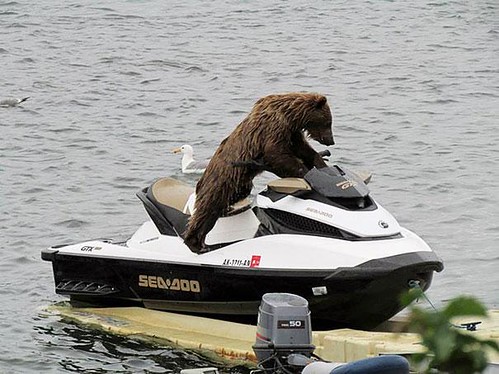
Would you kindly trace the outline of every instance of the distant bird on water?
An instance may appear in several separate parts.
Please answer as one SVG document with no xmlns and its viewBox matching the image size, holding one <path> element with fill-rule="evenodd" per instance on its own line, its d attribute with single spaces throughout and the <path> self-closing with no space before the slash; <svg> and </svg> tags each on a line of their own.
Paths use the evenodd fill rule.
<svg viewBox="0 0 499 374">
<path fill-rule="evenodd" d="M 0 100 L 0 107 L 13 107 L 17 106 L 25 101 L 29 99 L 29 97 L 25 97 L 23 98 L 11 98 Z"/>
<path fill-rule="evenodd" d="M 203 173 L 208 165 L 209 160 L 205 160 L 199 161 L 194 160 L 193 154 L 194 152 L 192 146 L 185 144 L 180 147 L 173 150 L 172 153 L 182 153 L 183 157 L 181 162 L 182 168 L 182 172 L 186 174 Z"/>
</svg>

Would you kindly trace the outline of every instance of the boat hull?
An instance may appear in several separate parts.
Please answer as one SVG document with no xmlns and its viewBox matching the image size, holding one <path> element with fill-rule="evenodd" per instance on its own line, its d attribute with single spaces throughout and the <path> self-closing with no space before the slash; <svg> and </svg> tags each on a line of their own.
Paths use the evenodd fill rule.
<svg viewBox="0 0 499 374">
<path fill-rule="evenodd" d="M 431 285 L 433 272 L 442 270 L 442 263 L 433 252 L 413 252 L 369 261 L 354 267 L 337 268 L 332 270 L 245 268 L 124 259 L 93 256 L 81 256 L 60 252 L 56 249 L 49 249 L 42 252 L 42 258 L 52 263 L 57 294 L 70 296 L 73 302 L 83 302 L 95 305 L 115 306 L 130 303 L 141 305 L 152 309 L 206 315 L 222 319 L 247 321 L 255 323 L 261 298 L 267 292 L 283 292 L 296 294 L 308 299 L 314 328 L 326 329 L 341 328 L 372 329 L 401 311 L 400 296 L 409 290 L 410 281 L 417 281 L 424 291 Z"/>
</svg>

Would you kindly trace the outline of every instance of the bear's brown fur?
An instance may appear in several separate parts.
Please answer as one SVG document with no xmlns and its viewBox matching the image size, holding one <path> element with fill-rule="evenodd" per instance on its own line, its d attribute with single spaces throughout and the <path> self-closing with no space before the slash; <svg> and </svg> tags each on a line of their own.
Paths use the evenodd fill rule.
<svg viewBox="0 0 499 374">
<path fill-rule="evenodd" d="M 184 235 L 184 242 L 192 251 L 198 253 L 203 250 L 205 237 L 215 224 L 218 218 L 228 211 L 229 206 L 249 195 L 251 191 L 253 178 L 264 170 L 268 170 L 281 177 L 303 177 L 310 168 L 327 166 L 322 158 L 306 141 L 305 134 L 325 145 L 334 145 L 331 112 L 325 96 L 313 93 L 288 93 L 263 97 L 256 102 L 251 112 L 219 146 L 202 177 L 197 183 L 195 209 Z M 244 164 L 244 161 L 258 160 L 260 164 Z"/>
</svg>

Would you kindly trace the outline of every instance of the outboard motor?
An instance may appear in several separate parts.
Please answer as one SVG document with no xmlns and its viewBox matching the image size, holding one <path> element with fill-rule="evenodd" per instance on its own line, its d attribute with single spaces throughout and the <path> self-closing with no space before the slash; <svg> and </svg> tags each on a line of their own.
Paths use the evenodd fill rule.
<svg viewBox="0 0 499 374">
<path fill-rule="evenodd" d="M 259 310 L 256 337 L 256 342 L 252 347 L 258 360 L 258 366 L 260 370 L 270 373 L 277 373 L 300 372 L 313 353 L 315 346 L 311 344 L 312 337 L 310 313 L 307 300 L 297 295 L 286 293 L 268 293 L 263 295 Z"/>
<path fill-rule="evenodd" d="M 328 362 L 313 354 L 315 347 L 312 343 L 311 319 L 307 300 L 297 295 L 286 293 L 268 293 L 263 295 L 259 309 L 255 344 L 252 347 L 258 360 L 257 369 L 250 373 L 255 374 L 259 373 L 270 374 L 332 374 L 341 372 L 356 374 L 409 374 L 408 360 L 400 356 L 394 355 L 379 356 L 357 361 L 350 364 Z"/>
</svg>

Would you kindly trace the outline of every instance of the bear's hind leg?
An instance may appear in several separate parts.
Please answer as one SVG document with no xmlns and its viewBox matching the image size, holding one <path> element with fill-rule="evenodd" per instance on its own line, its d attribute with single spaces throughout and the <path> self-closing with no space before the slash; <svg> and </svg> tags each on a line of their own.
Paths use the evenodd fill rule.
<svg viewBox="0 0 499 374">
<path fill-rule="evenodd" d="M 211 231 L 219 217 L 221 216 L 224 209 L 224 205 L 219 198 L 214 201 L 206 202 L 202 200 L 196 203 L 196 209 L 192 217 L 184 234 L 184 242 L 193 253 L 201 253 L 206 246 L 204 242 L 207 234 Z"/>
</svg>

